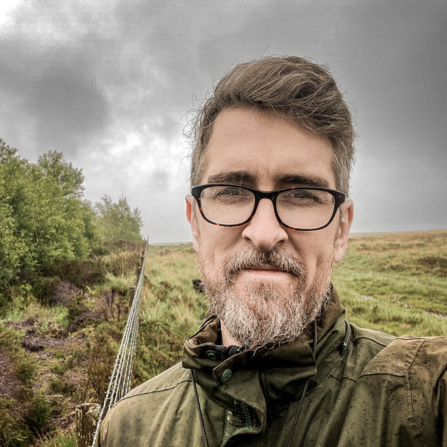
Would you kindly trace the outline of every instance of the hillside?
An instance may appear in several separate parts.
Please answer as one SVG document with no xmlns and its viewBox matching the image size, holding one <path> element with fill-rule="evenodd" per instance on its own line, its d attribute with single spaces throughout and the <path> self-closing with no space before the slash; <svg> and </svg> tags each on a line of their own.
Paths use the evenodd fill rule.
<svg viewBox="0 0 447 447">
<path fill-rule="evenodd" d="M 122 250 L 124 244 L 120 243 L 112 249 L 110 254 L 92 258 L 85 261 L 57 261 L 46 274 L 29 283 L 24 280 L 9 289 L 13 301 L 1 308 L 0 341 L 0 445 L 22 446 L 33 445 L 74 446 L 74 414 L 76 405 L 86 402 L 102 403 L 117 350 L 125 324 L 134 286 L 137 281 L 137 271 L 141 260 L 142 246 L 130 243 Z"/>
</svg>

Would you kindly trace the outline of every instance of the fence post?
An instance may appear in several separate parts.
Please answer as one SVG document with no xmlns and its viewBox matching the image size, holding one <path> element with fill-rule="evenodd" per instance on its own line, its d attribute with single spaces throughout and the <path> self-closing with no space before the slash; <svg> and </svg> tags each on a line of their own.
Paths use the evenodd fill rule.
<svg viewBox="0 0 447 447">
<path fill-rule="evenodd" d="M 76 447 L 88 447 L 92 444 L 96 427 L 98 421 L 101 408 L 99 404 L 89 403 L 85 403 L 76 407 L 75 417 L 76 429 Z"/>
</svg>

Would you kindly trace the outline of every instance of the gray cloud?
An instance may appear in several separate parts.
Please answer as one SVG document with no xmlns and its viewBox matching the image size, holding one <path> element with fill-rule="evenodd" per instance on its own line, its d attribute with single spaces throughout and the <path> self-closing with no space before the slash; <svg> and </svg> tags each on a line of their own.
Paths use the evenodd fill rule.
<svg viewBox="0 0 447 447">
<path fill-rule="evenodd" d="M 443 169 L 447 161 L 446 135 L 447 89 L 445 84 L 447 32 L 445 26 L 447 7 L 444 1 L 324 1 L 320 2 L 257 0 L 216 2 L 176 0 L 168 2 L 143 1 L 111 2 L 21 1 L 12 19 L 0 26 L 0 136 L 31 159 L 50 149 L 62 150 L 69 160 L 84 168 L 88 197 L 95 201 L 106 193 L 116 200 L 124 192 L 143 212 L 146 232 L 161 240 L 188 238 L 188 229 L 183 216 L 183 198 L 187 191 L 187 145 L 182 134 L 187 111 L 195 106 L 194 97 L 201 99 L 217 79 L 233 64 L 266 54 L 292 54 L 308 56 L 322 63 L 329 63 L 348 100 L 355 108 L 359 140 L 358 162 L 354 172 L 353 195 L 358 204 L 355 231 L 377 231 L 445 227 L 447 220 L 445 201 L 428 200 L 433 191 L 446 190 L 447 184 Z"/>
<path fill-rule="evenodd" d="M 78 69 L 57 67 L 51 67 L 41 78 L 36 80 L 29 97 L 24 106 L 29 113 L 38 118 L 37 124 L 38 130 L 38 140 L 39 146 L 50 149 L 64 148 L 65 150 L 78 147 L 93 134 L 105 128 L 107 115 L 107 104 L 105 99 L 102 95 L 100 88 Z"/>
</svg>

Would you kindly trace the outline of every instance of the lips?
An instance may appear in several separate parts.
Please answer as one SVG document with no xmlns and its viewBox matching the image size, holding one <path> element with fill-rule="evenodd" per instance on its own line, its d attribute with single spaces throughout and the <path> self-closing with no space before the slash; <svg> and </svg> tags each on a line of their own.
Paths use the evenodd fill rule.
<svg viewBox="0 0 447 447">
<path fill-rule="evenodd" d="M 285 270 L 281 269 L 276 268 L 278 267 L 270 266 L 253 266 L 253 267 L 245 269 L 243 270 L 251 270 L 264 271 L 279 272 L 290 273 Z"/>
<path fill-rule="evenodd" d="M 249 274 L 260 275 L 274 276 L 282 274 L 292 274 L 292 273 L 284 269 L 279 268 L 275 266 L 269 265 L 252 265 L 254 266 L 249 266 L 240 270 L 239 273 L 241 273 L 245 272 Z"/>
</svg>

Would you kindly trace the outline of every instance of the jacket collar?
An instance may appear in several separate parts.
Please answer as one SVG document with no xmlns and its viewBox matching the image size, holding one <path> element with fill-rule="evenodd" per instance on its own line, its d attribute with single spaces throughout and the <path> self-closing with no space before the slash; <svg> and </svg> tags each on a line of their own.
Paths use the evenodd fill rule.
<svg viewBox="0 0 447 447">
<path fill-rule="evenodd" d="M 224 361 L 210 359 L 210 352 L 215 351 L 215 344 L 219 336 L 219 322 L 214 315 L 206 319 L 199 330 L 185 342 L 182 365 L 185 368 L 194 370 L 196 381 L 211 399 L 230 410 L 234 410 L 234 400 L 239 400 L 258 410 L 265 415 L 267 404 L 273 412 L 300 398 L 307 378 L 313 376 L 309 391 L 318 386 L 318 380 L 330 367 L 328 360 L 339 347 L 345 334 L 344 311 L 337 294 L 333 288 L 330 302 L 318 320 L 318 336 L 317 359 L 314 359 L 311 347 L 313 343 L 313 324 L 309 327 L 301 337 L 294 342 L 274 349 L 260 351 L 255 354 L 251 352 L 241 352 Z"/>
</svg>

